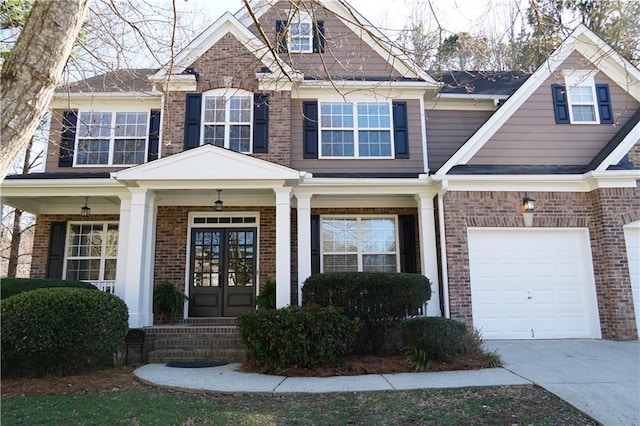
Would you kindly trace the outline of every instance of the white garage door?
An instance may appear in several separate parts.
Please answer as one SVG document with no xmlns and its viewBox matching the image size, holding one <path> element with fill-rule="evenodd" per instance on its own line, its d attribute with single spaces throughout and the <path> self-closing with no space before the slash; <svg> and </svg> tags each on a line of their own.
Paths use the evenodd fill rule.
<svg viewBox="0 0 640 426">
<path fill-rule="evenodd" d="M 473 322 L 486 339 L 510 339 L 601 338 L 589 238 L 587 229 L 504 228 L 500 229 L 469 228 L 468 234 Z"/>
<path fill-rule="evenodd" d="M 624 229 L 630 275 L 634 302 L 636 319 L 638 330 L 640 334 L 640 221 L 625 226 Z"/>
</svg>

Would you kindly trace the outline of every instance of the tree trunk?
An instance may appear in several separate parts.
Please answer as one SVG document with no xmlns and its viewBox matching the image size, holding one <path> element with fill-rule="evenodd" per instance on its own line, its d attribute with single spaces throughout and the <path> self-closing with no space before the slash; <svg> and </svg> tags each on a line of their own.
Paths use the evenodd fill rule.
<svg viewBox="0 0 640 426">
<path fill-rule="evenodd" d="M 13 222 L 10 249 L 7 272 L 7 277 L 11 278 L 15 278 L 17 273 L 17 268 L 19 260 L 20 252 L 20 246 L 22 234 L 21 230 L 21 226 L 22 210 L 14 209 L 13 216 Z"/>
<path fill-rule="evenodd" d="M 15 160 L 33 136 L 58 84 L 63 70 L 82 25 L 88 6 L 88 0 L 72 0 L 58 1 L 36 0 L 19 37 L 2 67 L 0 78 L 2 82 L 0 97 L 3 102 L 1 114 L 0 180 L 4 179 Z"/>
</svg>

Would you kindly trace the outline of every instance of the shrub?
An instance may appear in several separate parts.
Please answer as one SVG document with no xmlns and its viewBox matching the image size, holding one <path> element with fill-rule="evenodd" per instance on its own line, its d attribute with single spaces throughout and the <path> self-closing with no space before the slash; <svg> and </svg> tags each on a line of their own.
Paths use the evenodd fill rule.
<svg viewBox="0 0 640 426">
<path fill-rule="evenodd" d="M 314 303 L 323 306 L 335 306 L 341 308 L 348 317 L 359 320 L 363 326 L 356 342 L 356 350 L 363 353 L 376 352 L 382 348 L 385 337 L 392 326 L 408 316 L 416 314 L 423 305 L 430 299 L 431 292 L 429 279 L 418 274 L 370 272 L 339 272 L 335 273 L 324 273 L 311 276 L 305 281 L 303 289 L 303 304 Z"/>
<path fill-rule="evenodd" d="M 448 362 L 463 350 L 463 343 L 467 334 L 467 328 L 463 323 L 450 319 L 438 317 L 423 317 L 404 320 L 400 324 L 402 339 L 408 350 L 413 351 L 417 350 L 424 351 L 426 359 Z"/>
<path fill-rule="evenodd" d="M 64 375 L 102 367 L 113 363 L 113 356 L 127 331 L 128 312 L 125 303 L 117 297 L 103 292 L 72 288 L 52 288 L 34 290 L 16 295 L 1 302 L 2 328 L 1 342 L 3 374 L 40 376 L 46 374 Z"/>
<path fill-rule="evenodd" d="M 160 314 L 161 322 L 167 314 L 167 320 L 171 320 L 182 313 L 185 301 L 189 298 L 182 292 L 175 288 L 175 287 L 169 280 L 163 280 L 160 284 L 154 287 L 153 297 L 154 311 L 155 312 Z"/>
<path fill-rule="evenodd" d="M 289 367 L 310 368 L 321 366 L 335 367 L 342 364 L 348 347 L 354 336 L 357 329 L 357 321 L 351 320 L 335 308 L 322 308 L 318 306 L 306 306 L 304 307 L 290 307 L 277 310 L 260 310 L 242 314 L 237 319 L 243 344 L 247 352 L 247 359 L 261 371 L 267 373 L 276 372 Z"/>
<path fill-rule="evenodd" d="M 98 290 L 95 286 L 87 282 L 67 280 L 53 279 L 19 278 L 2 278 L 0 281 L 0 298 L 3 300 L 16 294 L 41 288 L 55 288 L 59 287 L 72 288 L 80 288 Z"/>
<path fill-rule="evenodd" d="M 273 281 L 267 281 L 262 287 L 260 294 L 256 298 L 255 306 L 259 309 L 276 309 L 276 283 Z"/>
</svg>

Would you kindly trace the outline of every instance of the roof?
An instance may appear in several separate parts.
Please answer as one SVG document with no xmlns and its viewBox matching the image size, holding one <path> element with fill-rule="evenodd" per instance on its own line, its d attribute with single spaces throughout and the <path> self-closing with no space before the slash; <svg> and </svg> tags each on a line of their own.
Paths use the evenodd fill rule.
<svg viewBox="0 0 640 426">
<path fill-rule="evenodd" d="M 20 174 L 10 175 L 6 176 L 5 180 L 20 180 L 59 179 L 88 179 L 92 178 L 99 179 L 110 179 L 110 172 L 40 172 L 38 173 Z"/>
<path fill-rule="evenodd" d="M 531 76 L 532 72 L 516 71 L 445 71 L 441 72 L 430 72 L 430 75 L 437 81 L 443 83 L 441 93 L 446 94 L 487 95 L 510 96 Z"/>
<path fill-rule="evenodd" d="M 157 69 L 142 68 L 136 69 L 127 68 L 108 72 L 75 82 L 60 86 L 55 92 L 64 93 L 70 92 L 75 93 L 116 92 L 150 92 L 152 89 L 152 85 L 147 76 L 155 73 Z"/>
</svg>

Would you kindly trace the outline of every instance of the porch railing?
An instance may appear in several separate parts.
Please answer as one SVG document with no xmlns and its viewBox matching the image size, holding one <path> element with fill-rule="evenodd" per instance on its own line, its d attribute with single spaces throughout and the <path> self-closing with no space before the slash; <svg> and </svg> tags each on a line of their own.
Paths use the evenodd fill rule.
<svg viewBox="0 0 640 426">
<path fill-rule="evenodd" d="M 113 294 L 115 293 L 115 280 L 111 280 L 107 281 L 88 281 L 95 286 L 100 290 L 108 293 Z"/>
</svg>

